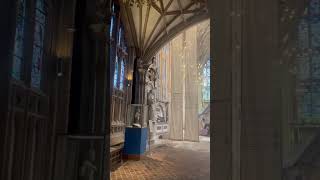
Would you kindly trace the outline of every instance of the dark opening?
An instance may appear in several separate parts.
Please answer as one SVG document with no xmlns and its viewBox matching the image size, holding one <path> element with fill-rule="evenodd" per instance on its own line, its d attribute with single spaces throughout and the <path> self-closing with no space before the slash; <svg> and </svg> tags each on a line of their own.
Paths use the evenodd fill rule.
<svg viewBox="0 0 320 180">
<path fill-rule="evenodd" d="M 76 10 L 75 27 L 76 31 L 74 35 L 74 40 L 73 44 L 74 44 L 72 61 L 71 82 L 70 94 L 69 117 L 69 124 L 68 129 L 70 133 L 74 132 L 78 129 L 80 128 L 80 123 L 81 97 L 82 74 L 82 58 L 81 54 L 82 48 L 82 38 L 81 38 L 83 33 L 82 29 L 83 19 L 85 19 L 85 5 L 86 5 L 84 0 L 79 0 L 77 1 Z"/>
</svg>

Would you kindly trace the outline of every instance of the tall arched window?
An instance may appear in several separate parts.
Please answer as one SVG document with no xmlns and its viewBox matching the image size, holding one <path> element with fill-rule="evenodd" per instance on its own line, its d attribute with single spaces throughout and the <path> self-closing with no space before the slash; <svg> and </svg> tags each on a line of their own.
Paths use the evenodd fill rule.
<svg viewBox="0 0 320 180">
<path fill-rule="evenodd" d="M 320 54 L 319 50 L 320 46 L 320 5 L 319 0 L 310 0 L 308 6 L 305 10 L 307 15 L 301 17 L 297 30 L 298 34 L 297 39 L 297 47 L 298 51 L 295 62 L 296 66 L 296 90 L 298 110 L 298 119 L 299 123 L 320 123 Z"/>
<path fill-rule="evenodd" d="M 24 65 L 24 55 L 23 50 L 24 52 L 24 38 L 25 40 L 24 34 L 25 30 L 26 14 L 26 0 L 18 0 L 17 3 L 17 18 L 16 22 L 15 39 L 13 53 L 13 62 L 12 73 L 12 77 L 18 80 L 21 80 L 22 76 L 22 69 Z"/>
<path fill-rule="evenodd" d="M 107 34 L 110 35 L 110 63 L 113 67 L 113 82 L 112 103 L 111 125 L 110 129 L 111 133 L 111 142 L 110 146 L 119 145 L 119 134 L 124 134 L 124 132 L 127 114 L 127 103 L 128 105 L 127 98 L 127 93 L 125 84 L 126 80 L 126 66 L 128 63 L 128 55 L 126 46 L 125 35 L 125 27 L 122 23 L 120 14 L 121 6 L 119 5 L 119 1 L 113 1 L 112 10 L 112 14 L 110 22 L 111 23 L 110 28 L 110 32 Z M 116 138 L 116 140 L 112 139 Z"/>
<path fill-rule="evenodd" d="M 46 18 L 47 14 L 46 9 L 46 4 L 45 0 L 36 0 L 35 16 L 34 20 L 35 20 L 34 32 L 33 53 L 32 61 L 31 78 L 31 86 L 37 88 L 41 88 L 42 69 L 42 65 L 44 56 L 44 40 L 45 36 Z"/>
<path fill-rule="evenodd" d="M 110 39 L 110 56 L 112 61 L 113 59 L 114 63 L 114 73 L 113 84 L 114 88 L 120 90 L 124 90 L 125 85 L 126 61 L 128 55 L 124 32 L 124 26 L 122 25 L 120 17 L 117 6 L 113 4 L 112 9 L 113 12 L 111 18 L 111 22 L 109 31 Z"/>
<path fill-rule="evenodd" d="M 118 76 L 119 72 L 118 67 L 118 57 L 116 45 L 117 44 L 116 41 L 117 41 L 116 34 L 118 18 L 117 19 L 118 13 L 118 6 L 117 8 L 113 2 L 112 8 L 112 12 L 109 32 L 110 40 L 110 60 L 114 62 L 114 66 L 113 83 L 113 87 L 116 88 L 118 87 Z"/>
<path fill-rule="evenodd" d="M 114 88 L 118 88 L 118 80 L 119 72 L 119 68 L 118 63 L 119 65 L 118 61 L 119 63 L 118 58 L 118 56 L 116 56 L 115 67 L 114 75 L 113 84 Z"/>
</svg>

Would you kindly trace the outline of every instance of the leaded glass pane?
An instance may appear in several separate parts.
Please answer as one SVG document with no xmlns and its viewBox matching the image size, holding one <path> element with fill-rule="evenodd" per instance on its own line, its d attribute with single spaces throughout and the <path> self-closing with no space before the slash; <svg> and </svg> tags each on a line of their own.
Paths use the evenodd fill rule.
<svg viewBox="0 0 320 180">
<path fill-rule="evenodd" d="M 299 47 L 299 51 L 296 60 L 296 68 L 297 70 L 296 74 L 297 80 L 296 85 L 296 89 L 298 108 L 298 120 L 302 123 L 320 123 L 320 55 L 318 49 L 320 46 L 320 7 L 319 0 L 310 0 L 309 3 L 308 14 L 300 19 L 300 23 L 298 28 L 297 45 Z"/>
<path fill-rule="evenodd" d="M 304 49 L 309 47 L 309 39 L 308 35 L 309 30 L 308 26 L 307 19 L 302 19 L 299 25 L 298 30 L 298 46 L 300 49 Z"/>
<path fill-rule="evenodd" d="M 115 68 L 113 82 L 114 87 L 117 88 L 118 84 L 118 77 L 119 73 L 118 60 L 118 56 L 116 56 L 115 64 Z"/>
<path fill-rule="evenodd" d="M 120 46 L 122 34 L 122 29 L 121 26 L 119 30 L 118 37 L 117 44 Z"/>
<path fill-rule="evenodd" d="M 113 35 L 113 33 L 115 25 L 115 16 L 112 16 L 111 18 L 110 31 L 109 29 L 110 35 L 111 38 Z"/>
<path fill-rule="evenodd" d="M 124 57 L 127 50 L 126 41 L 125 43 L 123 26 L 120 22 L 120 19 L 116 19 L 119 15 L 118 7 L 113 4 L 112 7 L 112 11 L 111 22 L 109 31 L 110 41 L 110 60 L 114 62 L 115 66 L 114 67 L 113 87 L 122 90 L 124 89 L 125 69 L 125 61 Z M 120 25 L 117 24 L 120 23 Z"/>
<path fill-rule="evenodd" d="M 309 15 L 313 16 L 314 15 L 319 15 L 320 11 L 319 0 L 310 0 L 309 13 Z"/>
<path fill-rule="evenodd" d="M 31 77 L 31 83 L 32 87 L 38 88 L 42 87 L 41 86 L 42 66 L 44 53 L 44 40 L 45 34 L 46 18 L 45 9 L 46 9 L 44 0 L 36 0 L 35 19 L 34 35 L 33 50 L 32 66 Z"/>
<path fill-rule="evenodd" d="M 320 114 L 320 93 L 318 88 L 315 88 L 317 89 L 313 92 L 312 93 L 312 118 L 313 116 L 312 121 L 314 123 L 319 122 Z"/>
<path fill-rule="evenodd" d="M 298 98 L 299 102 L 300 100 L 299 107 L 300 117 L 302 121 L 307 121 L 311 114 L 311 94 L 307 92 L 305 92 L 299 97 Z"/>
<path fill-rule="evenodd" d="M 312 57 L 311 65 L 312 71 L 312 79 L 315 79 L 320 80 L 320 57 L 319 55 L 315 55 L 313 56 Z"/>
<path fill-rule="evenodd" d="M 37 0 L 36 3 L 36 9 L 40 11 L 41 11 L 41 13 L 45 14 L 46 5 L 45 4 L 45 0 Z"/>
<path fill-rule="evenodd" d="M 320 32 L 319 34 L 320 30 L 320 21 L 317 22 L 310 25 L 311 27 L 311 35 L 312 39 L 311 43 L 313 44 L 310 44 L 314 47 L 320 47 Z"/>
<path fill-rule="evenodd" d="M 17 5 L 17 19 L 15 36 L 15 40 L 13 54 L 13 60 L 12 77 L 18 80 L 21 80 L 22 76 L 23 59 L 24 41 L 25 20 L 26 12 L 26 4 L 25 0 L 18 0 Z"/>
<path fill-rule="evenodd" d="M 120 78 L 120 89 L 123 90 L 124 86 L 125 72 L 125 64 L 123 59 L 122 58 L 121 63 L 120 67 L 121 65 Z"/>
<path fill-rule="evenodd" d="M 125 46 L 125 41 L 123 27 L 121 24 L 120 30 L 121 34 L 120 41 L 120 46 L 124 51 L 126 44 Z"/>
<path fill-rule="evenodd" d="M 33 52 L 32 66 L 31 79 L 31 83 L 33 87 L 40 88 L 41 78 L 41 74 L 42 60 L 43 54 L 42 49 L 37 46 L 35 46 Z"/>
<path fill-rule="evenodd" d="M 35 26 L 34 44 L 35 45 L 41 47 L 43 47 L 44 39 L 45 28 L 45 24 L 36 23 Z"/>
<path fill-rule="evenodd" d="M 303 57 L 298 57 L 296 58 L 297 70 L 297 79 L 300 80 L 307 80 L 309 78 L 310 74 L 310 70 L 309 57 L 307 56 L 301 56 Z"/>
</svg>

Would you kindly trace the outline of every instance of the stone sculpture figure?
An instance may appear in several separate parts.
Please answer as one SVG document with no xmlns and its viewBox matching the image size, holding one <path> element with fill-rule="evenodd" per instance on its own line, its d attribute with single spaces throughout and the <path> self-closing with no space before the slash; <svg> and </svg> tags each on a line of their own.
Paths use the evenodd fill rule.
<svg viewBox="0 0 320 180">
<path fill-rule="evenodd" d="M 147 98 L 147 102 L 149 107 L 148 108 L 148 114 L 149 120 L 155 120 L 155 96 L 154 89 L 151 89 L 148 93 Z"/>
<path fill-rule="evenodd" d="M 152 62 L 149 66 L 146 73 L 146 87 L 149 89 L 145 92 L 149 92 L 151 89 L 155 89 L 156 87 L 156 85 L 155 84 L 158 78 L 158 74 L 156 66 L 154 59 L 153 57 Z"/>
<path fill-rule="evenodd" d="M 155 119 L 155 112 L 156 98 L 155 94 L 156 86 L 156 82 L 158 78 L 158 75 L 156 66 L 155 62 L 155 58 L 153 58 L 152 61 L 152 63 L 150 64 L 146 73 L 146 88 L 147 96 L 148 114 L 148 119 L 154 121 Z"/>
<path fill-rule="evenodd" d="M 141 122 L 140 123 L 141 114 L 140 109 L 136 109 L 136 111 L 134 117 L 134 124 L 140 124 Z"/>
</svg>

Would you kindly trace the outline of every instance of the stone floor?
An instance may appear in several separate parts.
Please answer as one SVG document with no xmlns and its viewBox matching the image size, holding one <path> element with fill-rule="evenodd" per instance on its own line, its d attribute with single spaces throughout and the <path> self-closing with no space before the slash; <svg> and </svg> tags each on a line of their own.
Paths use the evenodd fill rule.
<svg viewBox="0 0 320 180">
<path fill-rule="evenodd" d="M 130 161 L 124 162 L 124 164 L 115 171 L 111 173 L 111 179 L 114 180 L 210 180 L 210 151 L 209 153 L 210 145 L 210 141 L 206 138 L 202 137 L 200 142 L 186 142 L 174 141 L 162 140 L 157 143 L 150 151 L 145 158 L 139 161 Z"/>
</svg>

